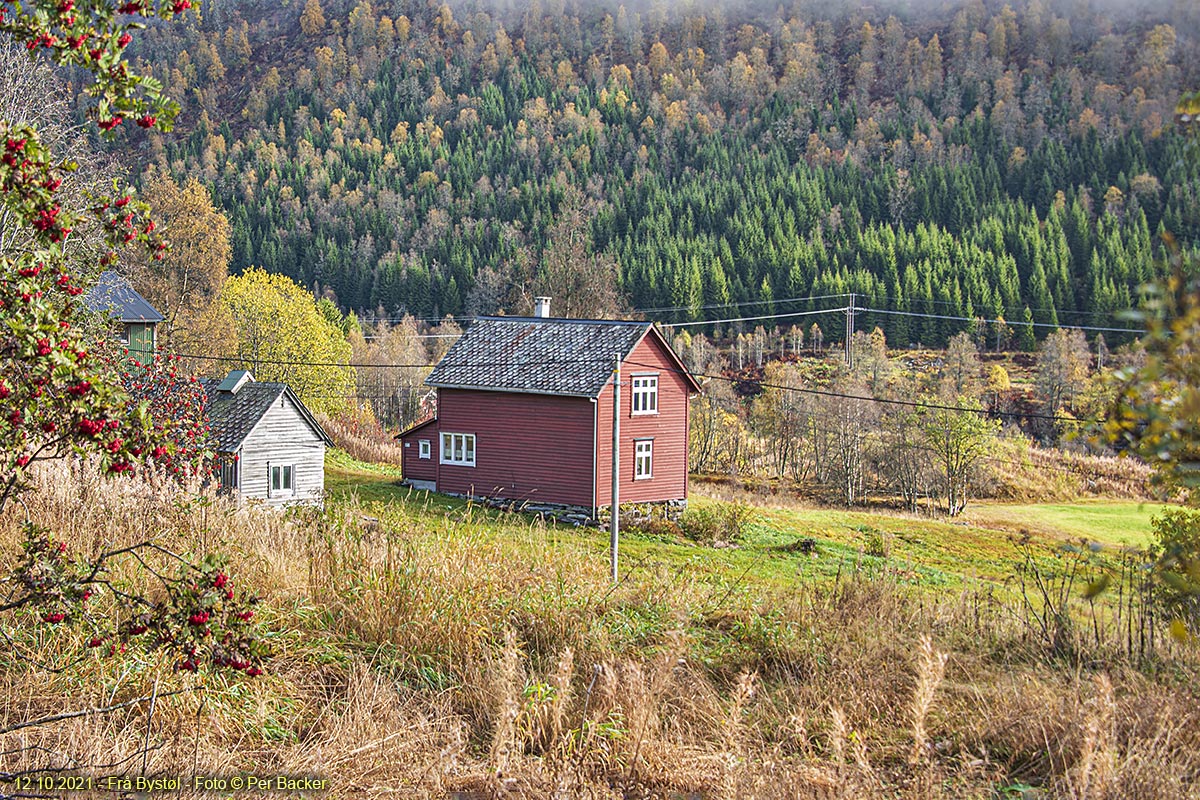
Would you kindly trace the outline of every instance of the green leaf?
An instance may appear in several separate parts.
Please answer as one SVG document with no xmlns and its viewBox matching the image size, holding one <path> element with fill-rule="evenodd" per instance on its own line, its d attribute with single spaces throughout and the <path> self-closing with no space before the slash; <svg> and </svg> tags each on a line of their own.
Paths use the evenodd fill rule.
<svg viewBox="0 0 1200 800">
<path fill-rule="evenodd" d="M 1084 595 L 1086 599 L 1090 599 L 1094 598 L 1105 591 L 1111 585 L 1111 577 L 1108 573 L 1104 573 L 1099 579 L 1090 583 L 1086 588 Z"/>
</svg>

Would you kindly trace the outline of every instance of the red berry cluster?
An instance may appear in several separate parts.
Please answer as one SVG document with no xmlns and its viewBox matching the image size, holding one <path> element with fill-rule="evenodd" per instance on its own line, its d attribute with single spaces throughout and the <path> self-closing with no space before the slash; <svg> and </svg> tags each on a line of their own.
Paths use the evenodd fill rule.
<svg viewBox="0 0 1200 800">
<path fill-rule="evenodd" d="M 145 246 L 158 260 L 168 247 L 157 232 L 157 226 L 149 216 L 148 206 L 144 203 L 133 200 L 130 195 L 125 195 L 113 200 L 104 200 L 90 209 L 100 223 L 111 245 L 116 247 L 137 241 Z M 107 266 L 116 262 L 117 256 L 113 250 L 101 257 L 101 265 Z"/>
<path fill-rule="evenodd" d="M 183 375 L 179 368 L 179 358 L 170 355 L 156 354 L 145 362 L 130 359 L 123 375 L 123 385 L 133 402 L 146 407 L 150 426 L 146 452 L 167 475 L 179 478 L 211 475 L 214 471 L 212 444 L 205 408 L 206 397 L 202 387 L 193 377 Z"/>
<path fill-rule="evenodd" d="M 166 19 L 182 13 L 192 6 L 190 0 L 91 0 L 84 4 L 75 0 L 32 0 L 24 3 L 0 3 L 0 30 L 9 34 L 31 52 L 42 54 L 58 65 L 76 67 L 91 72 L 94 81 L 86 93 L 97 101 L 90 113 L 104 132 L 111 133 L 127 118 L 150 122 L 146 127 L 169 128 L 179 107 L 160 95 L 159 87 L 149 77 L 131 74 L 125 61 L 125 50 L 132 41 L 132 31 L 144 25 L 127 18 L 156 16 Z"/>
<path fill-rule="evenodd" d="M 13 582 L 20 587 L 29 603 L 37 608 L 43 622 L 56 625 L 69 619 L 83 607 L 93 593 L 90 587 L 82 584 L 77 579 L 77 566 L 68 558 L 66 542 L 55 539 L 48 531 L 28 523 L 23 544 L 24 558 L 13 574 Z"/>
<path fill-rule="evenodd" d="M 233 670 L 254 676 L 262 674 L 262 664 L 269 654 L 252 623 L 254 597 L 239 596 L 220 559 L 211 556 L 195 567 L 178 557 L 181 568 L 178 578 L 167 578 L 165 570 L 159 574 L 167 590 L 165 599 L 155 600 L 124 587 L 115 587 L 107 577 L 109 555 L 102 554 L 96 561 L 69 558 L 66 544 L 39 527 L 27 525 L 23 560 L 10 579 L 24 593 L 16 606 L 28 606 L 45 625 L 72 624 L 92 629 L 85 646 L 94 650 L 108 643 L 107 654 L 115 657 L 134 645 L 148 651 L 163 651 L 179 670 L 194 672 L 205 666 Z M 113 626 L 110 613 L 92 615 L 87 603 L 97 589 L 110 589 L 124 610 L 121 621 Z M 147 562 L 141 556 L 138 560 L 144 567 Z"/>
<path fill-rule="evenodd" d="M 215 667 L 233 669 L 254 677 L 262 673 L 261 664 L 266 651 L 249 624 L 254 612 L 246 605 L 257 602 L 252 598 L 239 602 L 230 577 L 224 570 L 217 559 L 208 559 L 203 566 L 199 576 L 179 598 L 180 616 L 187 621 L 178 631 L 176 641 L 180 654 L 176 669 L 195 672 L 206 659 Z"/>
<path fill-rule="evenodd" d="M 39 142 L 34 131 L 26 126 L 13 126 L 4 138 L 3 155 L 0 155 L 0 191 L 46 242 L 55 243 L 63 241 L 72 229 L 71 215 L 65 214 L 54 196 L 62 183 L 62 175 L 69 167 L 53 164 L 48 151 Z"/>
</svg>

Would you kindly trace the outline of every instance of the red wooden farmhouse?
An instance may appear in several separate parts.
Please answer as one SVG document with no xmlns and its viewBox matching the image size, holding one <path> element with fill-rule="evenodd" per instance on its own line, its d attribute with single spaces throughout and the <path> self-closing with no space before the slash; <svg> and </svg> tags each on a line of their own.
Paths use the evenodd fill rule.
<svg viewBox="0 0 1200 800">
<path fill-rule="evenodd" d="M 620 503 L 686 502 L 688 483 L 688 397 L 701 389 L 658 330 L 649 322 L 549 318 L 543 304 L 534 318 L 480 317 L 435 367 L 425 383 L 438 389 L 437 415 L 402 433 L 404 478 L 412 485 L 450 494 L 506 499 L 535 505 L 572 506 L 594 517 L 611 503 L 614 362 L 620 359 L 619 488 Z"/>
</svg>

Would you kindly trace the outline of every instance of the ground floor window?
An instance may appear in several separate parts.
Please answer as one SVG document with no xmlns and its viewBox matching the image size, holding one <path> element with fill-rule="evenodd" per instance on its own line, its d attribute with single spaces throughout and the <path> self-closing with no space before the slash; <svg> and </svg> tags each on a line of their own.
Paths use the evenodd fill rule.
<svg viewBox="0 0 1200 800">
<path fill-rule="evenodd" d="M 289 464 L 271 464 L 269 468 L 270 476 L 269 493 L 271 497 L 277 497 L 290 496 L 294 494 L 294 466 Z"/>
<path fill-rule="evenodd" d="M 226 454 L 218 455 L 220 483 L 222 489 L 232 490 L 238 488 L 238 455 L 234 454 L 230 455 Z"/>
<path fill-rule="evenodd" d="M 419 458 L 424 459 L 431 459 L 431 440 L 419 440 Z"/>
<path fill-rule="evenodd" d="M 634 476 L 635 480 L 652 478 L 652 464 L 653 440 L 635 440 L 635 471 Z"/>
<path fill-rule="evenodd" d="M 441 438 L 440 463 L 444 464 L 475 467 L 475 435 L 464 433 L 447 433 L 443 432 Z"/>
</svg>

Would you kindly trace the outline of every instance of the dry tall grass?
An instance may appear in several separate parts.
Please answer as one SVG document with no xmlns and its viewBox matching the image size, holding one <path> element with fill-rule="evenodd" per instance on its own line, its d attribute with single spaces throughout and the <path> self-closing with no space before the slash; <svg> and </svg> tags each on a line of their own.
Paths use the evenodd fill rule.
<svg viewBox="0 0 1200 800">
<path fill-rule="evenodd" d="M 184 676 L 140 654 L 110 661 L 85 648 L 81 636 L 50 633 L 27 616 L 1 615 L 0 624 L 15 645 L 0 654 L 0 728 L 43 715 L 159 695 L 118 710 L 0 735 L 0 773 L 43 764 L 96 774 L 318 773 L 330 781 L 329 797 L 396 795 L 419 797 L 992 798 L 1019 784 L 1041 786 L 1051 798 L 1190 798 L 1200 794 L 1200 720 L 1194 655 L 1183 649 L 1158 654 L 1157 671 L 1141 672 L 1103 656 L 1061 664 L 1036 647 L 1008 609 L 967 610 L 958 598 L 937 599 L 885 580 L 854 576 L 779 592 L 713 585 L 682 571 L 646 564 L 611 588 L 600 542 L 533 523 L 498 524 L 471 510 L 441 514 L 408 505 L 364 510 L 348 505 L 286 515 L 229 504 L 208 494 L 187 501 L 165 484 L 102 480 L 82 469 L 45 475 L 44 489 L 0 517 L 0 554 L 11 563 L 23 515 L 63 532 L 74 548 L 91 553 L 106 543 L 154 537 L 197 555 L 214 549 L 232 554 L 235 579 L 255 586 L 275 653 L 268 675 L 255 680 Z"/>
<path fill-rule="evenodd" d="M 397 466 L 401 464 L 403 449 L 390 433 L 383 429 L 368 407 L 360 407 L 342 413 L 336 417 L 318 413 L 318 421 L 337 447 L 360 462 Z"/>
<path fill-rule="evenodd" d="M 1138 459 L 1038 447 L 1021 437 L 998 439 L 996 455 L 985 463 L 987 476 L 980 487 L 980 496 L 1024 502 L 1069 501 L 1083 497 L 1146 499 L 1154 497 L 1151 466 Z"/>
</svg>

